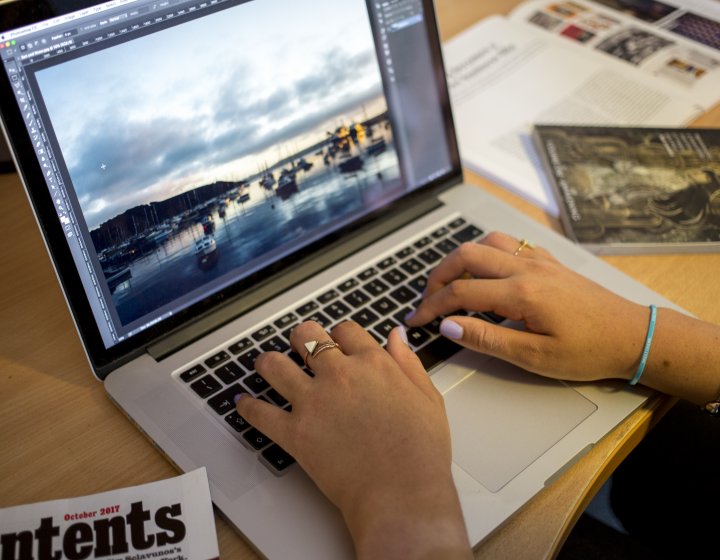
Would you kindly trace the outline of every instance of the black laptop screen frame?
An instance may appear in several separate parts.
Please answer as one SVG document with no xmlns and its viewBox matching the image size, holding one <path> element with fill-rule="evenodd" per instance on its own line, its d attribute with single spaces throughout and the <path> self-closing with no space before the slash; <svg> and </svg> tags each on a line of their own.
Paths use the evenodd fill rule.
<svg viewBox="0 0 720 560">
<path fill-rule="evenodd" d="M 127 339 L 107 349 L 95 324 L 95 318 L 76 267 L 53 201 L 15 99 L 11 83 L 5 72 L 0 72 L 0 104 L 3 123 L 18 172 L 24 184 L 47 247 L 95 375 L 102 379 L 114 369 L 146 351 L 147 347 L 182 328 L 188 321 L 209 315 L 229 301 L 251 300 L 250 308 L 270 298 L 273 290 L 265 291 L 262 299 L 254 296 L 259 286 L 272 285 L 273 279 L 302 269 L 305 277 L 314 272 L 305 266 L 312 256 L 361 236 L 375 224 L 391 219 L 409 207 L 423 200 L 435 199 L 441 191 L 461 181 L 462 173 L 445 77 L 435 14 L 432 0 L 422 0 L 425 30 L 436 71 L 435 86 L 440 102 L 451 169 L 428 184 L 344 227 L 308 245 L 304 249 L 261 270 Z M 99 3 L 82 0 L 41 2 L 22 1 L 0 6 L 0 31 L 17 28 Z M 327 267 L 333 263 L 323 262 L 317 266 Z"/>
</svg>

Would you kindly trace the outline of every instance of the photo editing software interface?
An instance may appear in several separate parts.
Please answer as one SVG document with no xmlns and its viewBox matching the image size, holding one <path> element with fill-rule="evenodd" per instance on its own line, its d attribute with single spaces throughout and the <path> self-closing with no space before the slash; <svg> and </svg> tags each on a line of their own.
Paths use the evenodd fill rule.
<svg viewBox="0 0 720 560">
<path fill-rule="evenodd" d="M 249 0 L 166 1 L 116 0 L 2 33 L 0 55 L 105 347 L 111 347 L 348 224 L 451 172 L 452 160 L 447 148 L 448 126 L 443 116 L 422 1 Z"/>
</svg>

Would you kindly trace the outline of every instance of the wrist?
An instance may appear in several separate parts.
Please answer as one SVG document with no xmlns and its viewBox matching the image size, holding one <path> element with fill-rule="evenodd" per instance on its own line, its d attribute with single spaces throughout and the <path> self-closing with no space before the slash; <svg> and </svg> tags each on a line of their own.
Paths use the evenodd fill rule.
<svg viewBox="0 0 720 560">
<path fill-rule="evenodd" d="M 343 514 L 354 541 L 358 558 L 396 557 L 425 559 L 438 558 L 471 558 L 471 551 L 459 501 L 451 475 L 446 478 L 435 479 L 419 486 L 398 484 L 389 489 L 377 488 L 368 490 Z"/>
</svg>

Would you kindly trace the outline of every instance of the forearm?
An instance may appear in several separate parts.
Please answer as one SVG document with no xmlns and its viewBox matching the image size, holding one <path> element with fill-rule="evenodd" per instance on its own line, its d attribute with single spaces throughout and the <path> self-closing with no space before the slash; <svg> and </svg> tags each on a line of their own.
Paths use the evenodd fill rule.
<svg viewBox="0 0 720 560">
<path fill-rule="evenodd" d="M 641 378 L 640 383 L 662 392 L 676 396 L 701 405 L 720 396 L 720 326 L 704 322 L 670 309 L 662 308 L 658 310 L 655 330 L 645 370 Z"/>
</svg>

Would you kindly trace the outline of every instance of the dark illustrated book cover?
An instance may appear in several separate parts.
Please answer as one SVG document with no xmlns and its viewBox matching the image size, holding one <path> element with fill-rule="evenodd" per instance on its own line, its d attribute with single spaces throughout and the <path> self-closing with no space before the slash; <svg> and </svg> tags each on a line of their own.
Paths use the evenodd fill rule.
<svg viewBox="0 0 720 560">
<path fill-rule="evenodd" d="M 720 251 L 720 129 L 696 128 L 663 128 L 536 125 L 533 134 L 533 141 L 542 161 L 546 177 L 557 195 L 561 218 L 567 236 L 597 254 L 700 252 Z"/>
</svg>

